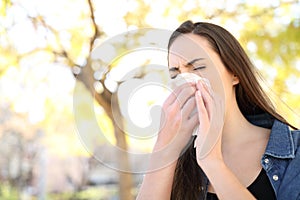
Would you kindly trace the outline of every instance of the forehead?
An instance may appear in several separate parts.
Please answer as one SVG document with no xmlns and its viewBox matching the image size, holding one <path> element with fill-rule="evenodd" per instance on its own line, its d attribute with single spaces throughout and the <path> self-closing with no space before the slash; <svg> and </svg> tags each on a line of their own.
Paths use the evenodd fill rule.
<svg viewBox="0 0 300 200">
<path fill-rule="evenodd" d="M 212 51 L 207 40 L 202 37 L 199 36 L 191 33 L 187 34 L 183 34 L 177 38 L 175 40 L 172 44 L 169 50 L 169 61 L 170 63 L 174 62 L 185 61 L 190 61 L 191 59 L 200 58 L 198 57 L 205 58 L 209 58 Z"/>
</svg>

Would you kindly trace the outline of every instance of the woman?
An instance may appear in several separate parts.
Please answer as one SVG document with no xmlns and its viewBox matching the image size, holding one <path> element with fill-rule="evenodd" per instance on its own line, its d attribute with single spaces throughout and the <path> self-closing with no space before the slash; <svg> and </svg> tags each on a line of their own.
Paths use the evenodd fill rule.
<svg viewBox="0 0 300 200">
<path fill-rule="evenodd" d="M 163 106 L 165 121 L 160 131 L 153 152 L 158 152 L 172 143 L 172 154 L 180 157 L 172 163 L 160 169 L 146 174 L 140 189 L 137 199 L 275 199 L 300 199 L 300 151 L 297 150 L 300 144 L 300 131 L 290 131 L 289 127 L 295 128 L 276 112 L 256 79 L 253 65 L 236 39 L 222 27 L 208 23 L 194 23 L 187 21 L 180 26 L 171 36 L 168 48 L 169 52 L 168 59 L 171 77 L 175 78 L 178 74 L 187 72 L 194 73 L 205 78 L 208 70 L 215 67 L 220 75 L 223 95 L 221 90 L 215 91 L 219 86 L 218 82 L 209 77 L 212 88 L 201 80 L 194 84 L 186 84 L 177 88 L 168 98 Z M 203 155 L 202 148 L 210 135 L 217 135 L 215 144 Z M 198 127 L 198 137 L 191 137 L 194 127 Z M 150 163 L 154 166 L 159 159 L 154 157 Z M 169 154 L 163 154 L 160 159 L 167 159 Z M 195 107 L 199 112 L 192 114 Z"/>
</svg>

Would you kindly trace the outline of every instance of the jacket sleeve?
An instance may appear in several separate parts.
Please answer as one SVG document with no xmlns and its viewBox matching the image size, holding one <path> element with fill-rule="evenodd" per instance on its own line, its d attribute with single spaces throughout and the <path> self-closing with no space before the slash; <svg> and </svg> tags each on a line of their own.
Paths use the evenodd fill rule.
<svg viewBox="0 0 300 200">
<path fill-rule="evenodd" d="M 293 131 L 292 135 L 294 140 L 295 150 L 295 156 L 290 162 L 286 170 L 282 181 L 279 188 L 277 195 L 277 199 L 280 200 L 285 200 L 289 199 L 290 200 L 300 200 L 300 146 L 300 130 L 296 131 Z"/>
</svg>

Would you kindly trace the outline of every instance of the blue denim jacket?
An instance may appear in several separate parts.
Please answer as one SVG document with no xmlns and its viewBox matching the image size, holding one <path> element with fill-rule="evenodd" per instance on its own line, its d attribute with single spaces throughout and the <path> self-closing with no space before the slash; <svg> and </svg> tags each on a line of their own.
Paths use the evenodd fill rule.
<svg viewBox="0 0 300 200">
<path fill-rule="evenodd" d="M 299 148 L 300 144 L 300 130 L 291 131 L 287 125 L 279 121 L 274 120 L 272 124 L 271 119 L 265 127 L 271 127 L 271 133 L 267 147 L 265 152 L 261 160 L 262 166 L 265 170 L 274 189 L 276 196 L 278 200 L 300 200 L 300 152 Z"/>
<path fill-rule="evenodd" d="M 275 192 L 277 200 L 300 200 L 300 134 L 300 130 L 295 130 L 291 131 L 287 125 L 273 118 L 266 114 L 259 114 L 261 115 L 249 116 L 246 118 L 252 123 L 258 126 L 271 129 L 270 137 L 264 154 L 261 160 L 262 167 L 264 168 L 271 183 Z"/>
</svg>

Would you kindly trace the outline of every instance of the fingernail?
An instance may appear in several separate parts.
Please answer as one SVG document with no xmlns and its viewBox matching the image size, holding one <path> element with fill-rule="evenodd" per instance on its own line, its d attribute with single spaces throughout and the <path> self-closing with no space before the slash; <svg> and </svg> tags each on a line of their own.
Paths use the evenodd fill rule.
<svg viewBox="0 0 300 200">
<path fill-rule="evenodd" d="M 208 87 L 211 87 L 210 84 L 209 80 L 205 78 L 201 79 L 204 84 Z"/>
</svg>

